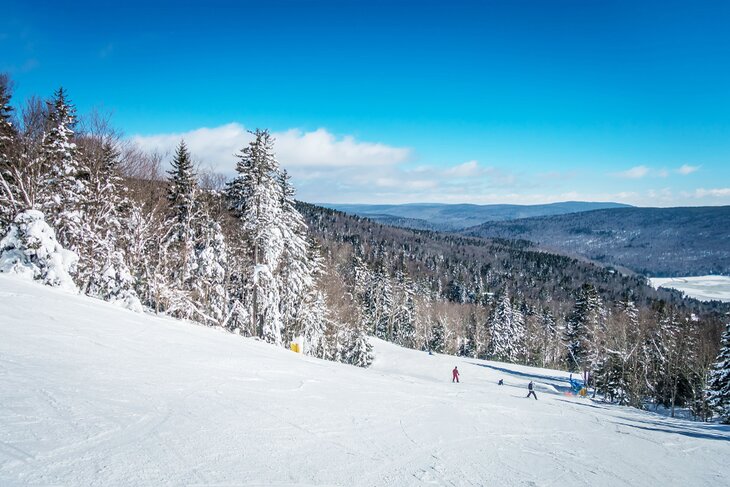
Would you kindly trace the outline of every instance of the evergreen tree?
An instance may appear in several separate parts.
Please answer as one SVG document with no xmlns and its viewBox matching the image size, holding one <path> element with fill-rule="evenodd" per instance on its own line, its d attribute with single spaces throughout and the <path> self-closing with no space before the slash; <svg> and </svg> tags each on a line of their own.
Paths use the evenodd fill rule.
<svg viewBox="0 0 730 487">
<path fill-rule="evenodd" d="M 464 336 L 461 340 L 458 353 L 461 356 L 479 358 L 478 322 L 474 313 L 470 313 L 464 324 Z"/>
<path fill-rule="evenodd" d="M 229 296 L 226 288 L 227 280 L 227 270 L 229 259 L 228 250 L 221 225 L 209 215 L 205 215 L 201 222 L 200 237 L 196 240 L 195 254 L 196 263 L 192 279 L 192 299 L 197 305 L 197 310 L 200 321 L 211 326 L 223 324 L 229 310 Z"/>
<path fill-rule="evenodd" d="M 280 189 L 280 195 L 281 219 L 278 223 L 282 237 L 283 246 L 277 270 L 280 298 L 280 311 L 283 329 L 287 331 L 286 335 L 289 340 L 300 333 L 304 326 L 312 326 L 311 318 L 313 313 L 307 307 L 314 306 L 317 301 L 317 292 L 315 288 L 315 276 L 322 271 L 322 260 L 319 254 L 319 248 L 313 243 L 308 242 L 307 235 L 307 227 L 301 215 L 296 208 L 294 198 L 295 192 L 287 172 L 283 169 L 277 176 Z M 310 322 L 305 325 L 302 321 L 305 317 Z"/>
<path fill-rule="evenodd" d="M 238 176 L 229 184 L 227 193 L 231 204 L 231 209 L 240 222 L 242 236 L 248 248 L 248 260 L 250 261 L 251 291 L 250 310 L 251 326 L 255 334 L 272 343 L 281 344 L 283 324 L 279 308 L 280 304 L 279 284 L 272 273 L 278 268 L 284 245 L 284 239 L 278 223 L 282 218 L 282 202 L 281 186 L 278 179 L 279 167 L 273 152 L 273 139 L 267 130 L 257 130 L 254 134 L 254 140 L 240 153 L 236 169 Z"/>
<path fill-rule="evenodd" d="M 730 424 L 730 323 L 728 323 L 721 339 L 721 348 L 711 372 L 708 386 L 709 404 L 717 413 L 721 418 L 724 423 Z"/>
<path fill-rule="evenodd" d="M 491 337 L 489 349 L 489 356 L 496 360 L 511 362 L 515 362 L 524 356 L 524 317 L 520 310 L 513 306 L 510 300 L 509 294 L 506 290 L 501 296 L 490 318 L 489 327 Z"/>
<path fill-rule="evenodd" d="M 436 353 L 444 353 L 446 345 L 446 327 L 442 319 L 436 319 L 430 331 L 430 338 L 428 344 L 428 349 Z"/>
<path fill-rule="evenodd" d="M 4 235 L 16 212 L 20 211 L 20 202 L 17 193 L 16 183 L 11 166 L 15 164 L 15 149 L 17 144 L 18 134 L 16 129 L 12 122 L 12 115 L 13 109 L 10 104 L 11 95 L 9 79 L 5 75 L 0 75 L 0 235 Z"/>
<path fill-rule="evenodd" d="M 396 272 L 395 285 L 394 307 L 392 321 L 392 340 L 399 345 L 411 348 L 415 347 L 415 335 L 416 331 L 415 322 L 416 317 L 415 302 L 415 293 L 414 284 L 408 276 L 403 255 L 400 256 L 399 270 Z"/>
<path fill-rule="evenodd" d="M 573 371 L 581 369 L 586 370 L 590 364 L 591 353 L 595 350 L 592 344 L 595 331 L 600 327 L 605 314 L 601 300 L 595 287 L 591 284 L 584 284 L 579 291 L 573 309 L 566 319 L 566 324 L 563 338 L 567 348 L 567 361 L 569 369 Z"/>
<path fill-rule="evenodd" d="M 47 170 L 47 179 L 41 194 L 42 208 L 50 225 L 55 229 L 59 241 L 64 247 L 76 252 L 82 247 L 87 229 L 84 228 L 85 216 L 85 206 L 88 195 L 88 169 L 81 164 L 74 138 L 74 127 L 76 123 L 75 108 L 68 102 L 65 90 L 61 87 L 56 93 L 49 107 L 47 127 L 42 144 L 42 158 Z"/>
<path fill-rule="evenodd" d="M 54 230 L 45 222 L 42 212 L 35 210 L 27 210 L 17 215 L 6 236 L 0 240 L 0 272 L 15 274 L 28 279 L 40 281 L 47 285 L 59 287 L 75 292 L 77 288 L 71 277 L 79 257 L 74 253 L 64 248 L 58 243 Z"/>
<path fill-rule="evenodd" d="M 197 201 L 198 191 L 196 177 L 191 156 L 184 141 L 181 139 L 171 163 L 171 168 L 168 172 L 168 187 L 167 198 L 170 210 L 169 220 L 166 226 L 169 230 L 168 235 L 170 250 L 175 260 L 170 266 L 171 280 L 180 290 L 190 290 L 187 281 L 191 278 L 196 266 L 195 251 L 195 244 L 197 237 L 198 216 L 199 207 Z"/>
<path fill-rule="evenodd" d="M 327 351 L 326 337 L 328 328 L 332 328 L 333 324 L 327 304 L 327 295 L 325 291 L 319 288 L 320 281 L 325 275 L 324 260 L 320 253 L 320 249 L 316 242 L 309 241 L 308 268 L 311 273 L 311 282 L 305 285 L 301 302 L 297 303 L 296 321 L 291 325 L 290 338 L 296 338 L 300 337 L 303 339 L 304 353 L 310 355 L 322 358 L 326 355 Z"/>
<path fill-rule="evenodd" d="M 638 334 L 639 330 L 638 311 L 634 302 L 628 298 L 618 303 L 619 313 L 611 322 L 611 328 L 606 334 L 606 342 L 604 358 L 594 365 L 595 388 L 609 401 L 615 401 L 622 405 L 629 404 L 639 406 L 641 402 L 639 369 L 637 361 L 639 342 Z"/>
<path fill-rule="evenodd" d="M 84 293 L 117 303 L 139 311 L 142 307 L 136 295 L 134 278 L 127 264 L 123 244 L 125 229 L 124 221 L 130 216 L 131 203 L 126 196 L 127 189 L 118 173 L 119 153 L 110 141 L 104 141 L 101 145 L 99 163 L 96 170 L 91 172 L 88 187 L 84 226 L 84 238 L 79 249 L 81 254 L 77 281 Z"/>
</svg>

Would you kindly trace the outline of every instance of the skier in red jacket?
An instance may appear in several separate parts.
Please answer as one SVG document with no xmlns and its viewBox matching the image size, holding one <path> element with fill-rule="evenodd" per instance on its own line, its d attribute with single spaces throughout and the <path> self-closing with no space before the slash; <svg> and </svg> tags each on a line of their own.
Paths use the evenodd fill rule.
<svg viewBox="0 0 730 487">
<path fill-rule="evenodd" d="M 459 374 L 458 367 L 455 366 L 455 367 L 452 372 L 452 383 L 454 382 L 459 383 Z"/>
</svg>

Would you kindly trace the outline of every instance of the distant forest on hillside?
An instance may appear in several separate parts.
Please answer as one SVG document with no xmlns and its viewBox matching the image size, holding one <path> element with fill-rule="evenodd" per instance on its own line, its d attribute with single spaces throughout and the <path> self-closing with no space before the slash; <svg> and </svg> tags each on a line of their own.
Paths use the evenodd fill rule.
<svg viewBox="0 0 730 487">
<path fill-rule="evenodd" d="M 715 207 L 651 208 L 617 208 L 487 223 L 462 231 L 466 235 L 482 237 L 529 240 L 544 248 L 579 255 L 604 264 L 625 267 L 639 273 L 654 277 L 667 277 L 705 275 L 709 274 L 730 275 L 730 206 Z"/>
</svg>

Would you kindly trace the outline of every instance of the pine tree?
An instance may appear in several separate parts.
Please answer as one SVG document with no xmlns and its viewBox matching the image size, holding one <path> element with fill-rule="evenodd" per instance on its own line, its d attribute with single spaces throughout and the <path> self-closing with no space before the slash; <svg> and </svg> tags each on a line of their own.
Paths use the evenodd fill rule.
<svg viewBox="0 0 730 487">
<path fill-rule="evenodd" d="M 709 404 L 717 413 L 721 418 L 724 423 L 730 424 L 730 323 L 728 323 L 721 339 L 721 348 L 711 372 L 708 386 Z"/>
<path fill-rule="evenodd" d="M 436 353 L 444 353 L 446 346 L 446 327 L 442 319 L 436 319 L 430 331 L 430 337 L 428 343 L 428 349 Z"/>
<path fill-rule="evenodd" d="M 415 301 L 415 285 L 408 275 L 405 258 L 405 254 L 402 252 L 398 259 L 398 269 L 395 274 L 392 319 L 392 340 L 396 343 L 404 347 L 413 348 L 415 345 L 416 328 L 415 323 L 416 316 Z"/>
<path fill-rule="evenodd" d="M 364 329 L 357 327 L 351 333 L 352 337 L 350 341 L 349 350 L 347 354 L 348 358 L 347 363 L 360 367 L 368 367 L 373 362 L 374 358 L 372 346 L 369 341 Z"/>
<path fill-rule="evenodd" d="M 563 338 L 567 348 L 567 362 L 570 370 L 575 371 L 580 369 L 587 370 L 593 350 L 592 341 L 594 337 L 594 333 L 601 325 L 605 312 L 597 291 L 592 284 L 584 284 L 579 291 L 573 310 L 566 319 L 566 324 Z"/>
<path fill-rule="evenodd" d="M 282 219 L 282 202 L 281 186 L 278 179 L 279 167 L 273 152 L 273 139 L 267 130 L 257 130 L 254 134 L 254 139 L 240 154 L 236 169 L 238 175 L 228 186 L 227 192 L 233 213 L 239 220 L 243 237 L 249 250 L 251 294 L 250 307 L 251 327 L 257 335 L 272 343 L 281 344 L 283 323 L 281 319 L 279 285 L 273 273 L 278 267 L 284 246 L 284 240 L 281 230 L 277 224 Z"/>
<path fill-rule="evenodd" d="M 43 214 L 36 210 L 27 210 L 17 215 L 6 236 L 0 240 L 0 272 L 15 274 L 28 279 L 42 281 L 45 285 L 60 287 L 76 293 L 77 288 L 71 277 L 79 257 L 74 253 L 62 247 L 58 241 L 52 228 L 45 222 Z"/>
<path fill-rule="evenodd" d="M 15 150 L 17 144 L 18 134 L 16 129 L 12 122 L 12 115 L 13 109 L 10 104 L 11 95 L 8 77 L 0 74 L 0 236 L 5 234 L 16 213 L 20 210 L 20 202 L 17 193 L 16 183 L 11 166 L 17 164 Z"/>
<path fill-rule="evenodd" d="M 175 257 L 175 261 L 171 263 L 171 280 L 180 290 L 190 290 L 187 282 L 191 277 L 196 265 L 195 256 L 196 227 L 199 208 L 197 202 L 198 187 L 192 159 L 183 139 L 178 146 L 169 171 L 167 198 L 170 210 L 170 215 L 167 225 L 170 250 Z"/>
<path fill-rule="evenodd" d="M 135 280 L 127 264 L 123 244 L 125 229 L 124 221 L 129 217 L 132 203 L 126 197 L 127 189 L 118 173 L 119 153 L 110 141 L 103 141 L 101 145 L 99 160 L 96 171 L 92 171 L 88 185 L 89 190 L 86 205 L 83 240 L 79 249 L 81 256 L 77 280 L 83 292 L 113 302 L 119 303 L 131 309 L 141 310 L 141 305 L 135 291 Z"/>
<path fill-rule="evenodd" d="M 491 337 L 488 355 L 495 360 L 511 362 L 515 362 L 521 359 L 524 355 L 524 317 L 520 310 L 512 305 L 508 292 L 506 290 L 501 296 L 491 316 L 489 323 L 489 328 Z"/>
<path fill-rule="evenodd" d="M 130 201 L 130 205 L 126 217 L 121 220 L 121 229 L 118 241 L 119 246 L 123 251 L 135 284 L 135 291 L 144 306 L 148 307 L 157 312 L 161 311 L 160 289 L 163 285 L 162 281 L 163 273 L 159 272 L 160 256 L 162 249 L 159 230 L 160 220 L 156 210 L 145 211 L 138 205 Z"/>
<path fill-rule="evenodd" d="M 370 274 L 370 282 L 366 284 L 365 295 L 365 311 L 364 315 L 368 329 L 372 329 L 372 334 L 377 337 L 386 340 L 392 340 L 393 324 L 393 293 L 392 286 L 382 259 L 378 264 L 377 269 L 374 273 Z"/>
<path fill-rule="evenodd" d="M 611 328 L 606 333 L 605 353 L 595 365 L 593 374 L 597 391 L 604 395 L 605 399 L 623 404 L 640 405 L 641 399 L 637 359 L 639 345 L 638 334 L 639 327 L 638 316 L 638 311 L 633 301 L 628 298 L 618 303 L 620 313 L 610 321 Z"/>
<path fill-rule="evenodd" d="M 77 147 L 74 141 L 74 127 L 76 123 L 75 108 L 68 102 L 65 90 L 61 87 L 56 93 L 49 107 L 47 128 L 42 143 L 42 159 L 47 168 L 48 175 L 41 199 L 42 207 L 48 222 L 55 230 L 59 241 L 64 247 L 77 252 L 86 237 L 84 225 L 85 217 L 85 206 L 88 195 L 88 170 L 80 163 Z"/>
<path fill-rule="evenodd" d="M 299 335 L 304 325 L 302 319 L 306 316 L 308 320 L 312 317 L 311 310 L 305 309 L 316 302 L 315 276 L 324 270 L 318 246 L 307 240 L 307 227 L 302 216 L 296 208 L 294 198 L 295 192 L 287 172 L 283 169 L 277 176 L 280 189 L 280 196 L 281 218 L 278 224 L 282 237 L 283 246 L 278 267 L 276 273 L 280 288 L 280 313 L 282 317 L 282 325 L 288 339 L 292 339 L 295 335 Z"/>
<path fill-rule="evenodd" d="M 196 241 L 195 250 L 196 263 L 191 281 L 193 302 L 197 303 L 198 320 L 210 326 L 223 325 L 229 310 L 229 296 L 226 288 L 229 257 L 228 250 L 221 226 L 207 213 L 202 219 L 202 226 L 199 237 Z"/>
<path fill-rule="evenodd" d="M 476 316 L 471 312 L 464 323 L 464 337 L 460 340 L 461 342 L 458 353 L 461 356 L 476 358 L 479 357 L 478 325 Z"/>
</svg>

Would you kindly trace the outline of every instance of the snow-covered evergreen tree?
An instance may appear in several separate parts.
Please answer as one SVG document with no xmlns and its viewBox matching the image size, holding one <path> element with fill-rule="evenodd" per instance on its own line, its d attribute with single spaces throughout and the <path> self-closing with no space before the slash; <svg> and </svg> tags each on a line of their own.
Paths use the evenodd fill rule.
<svg viewBox="0 0 730 487">
<path fill-rule="evenodd" d="M 372 334 L 379 338 L 387 340 L 392 340 L 393 312 L 393 292 L 390 278 L 387 274 L 384 263 L 380 261 L 375 272 L 370 275 L 370 281 L 366 285 L 364 296 L 364 316 L 367 328 L 372 330 Z"/>
<path fill-rule="evenodd" d="M 596 390 L 603 395 L 605 399 L 623 404 L 639 405 L 641 399 L 637 390 L 638 372 L 636 357 L 638 353 L 638 311 L 634 302 L 629 298 L 618 303 L 620 314 L 611 321 L 611 328 L 605 335 L 605 345 L 604 350 L 593 365 L 593 374 Z"/>
<path fill-rule="evenodd" d="M 458 354 L 461 356 L 479 358 L 480 349 L 479 330 L 480 327 L 477 319 L 474 313 L 470 313 L 464 323 L 464 336 L 460 339 L 460 343 L 458 349 Z"/>
<path fill-rule="evenodd" d="M 85 239 L 90 237 L 86 234 L 84 209 L 88 195 L 88 185 L 89 171 L 80 161 L 77 147 L 74 141 L 74 127 L 76 123 L 75 108 L 68 102 L 65 89 L 61 88 L 56 92 L 48 112 L 47 130 L 44 135 L 42 145 L 42 160 L 47 169 L 47 178 L 41 196 L 41 205 L 49 224 L 55 230 L 59 241 L 64 247 L 76 252 L 82 247 Z"/>
<path fill-rule="evenodd" d="M 277 222 L 282 236 L 283 246 L 276 274 L 280 289 L 280 311 L 282 318 L 282 325 L 288 339 L 298 335 L 305 326 L 311 326 L 311 321 L 305 325 L 302 321 L 306 316 L 309 321 L 312 316 L 311 310 L 305 309 L 316 302 L 315 275 L 321 271 L 322 261 L 319 255 L 319 248 L 309 243 L 307 239 L 307 227 L 301 215 L 295 206 L 294 196 L 295 192 L 287 172 L 283 169 L 277 176 L 280 189 L 281 220 Z"/>
<path fill-rule="evenodd" d="M 506 290 L 501 296 L 491 316 L 489 323 L 489 329 L 491 338 L 489 348 L 489 356 L 494 359 L 504 361 L 515 362 L 521 359 L 525 354 L 524 344 L 525 332 L 524 316 L 518 308 L 513 306 L 508 293 Z"/>
<path fill-rule="evenodd" d="M 569 369 L 573 371 L 588 367 L 593 349 L 592 342 L 594 335 L 594 331 L 600 326 L 605 315 L 605 310 L 595 287 L 590 284 L 584 284 L 579 291 L 573 309 L 566 319 L 564 334 L 564 339 L 567 349 L 567 361 Z"/>
<path fill-rule="evenodd" d="M 12 115 L 13 109 L 10 104 L 11 95 L 8 78 L 0 74 L 0 235 L 4 235 L 13 219 L 15 214 L 19 209 L 20 203 L 18 199 L 15 179 L 11 170 L 11 165 L 16 164 L 14 150 L 17 143 L 18 132 L 12 122 Z"/>
<path fill-rule="evenodd" d="M 53 229 L 45 222 L 43 214 L 36 210 L 27 210 L 17 215 L 7 234 L 0 242 L 0 272 L 15 274 L 28 279 L 40 281 L 48 285 L 58 287 L 75 292 L 77 288 L 71 276 L 74 271 L 79 257 L 73 252 L 63 248 L 57 240 Z"/>
<path fill-rule="evenodd" d="M 446 343 L 446 334 L 447 332 L 446 327 L 442 319 L 437 318 L 434 322 L 430 330 L 430 334 L 428 342 L 428 349 L 433 352 L 438 353 L 442 353 L 445 351 Z"/>
<path fill-rule="evenodd" d="M 249 250 L 251 295 L 250 306 L 251 327 L 257 335 L 272 343 L 281 344 L 283 323 L 279 307 L 280 301 L 279 284 L 273 274 L 279 265 L 284 246 L 284 237 L 278 224 L 282 218 L 282 202 L 281 186 L 279 182 L 279 166 L 273 151 L 273 139 L 267 130 L 257 130 L 254 134 L 254 140 L 240 153 L 236 169 L 238 175 L 228 186 L 228 195 L 233 212 L 240 222 L 242 235 Z"/>
<path fill-rule="evenodd" d="M 324 260 L 321 255 L 319 246 L 311 240 L 309 247 L 307 267 L 311 273 L 311 283 L 305 283 L 303 288 L 304 296 L 299 304 L 295 322 L 291 325 L 292 331 L 288 334 L 292 337 L 299 337 L 303 338 L 304 353 L 310 355 L 322 358 L 326 355 L 326 342 L 327 328 L 332 326 L 332 321 L 327 304 L 327 294 L 317 286 L 319 280 L 325 275 Z"/>
<path fill-rule="evenodd" d="M 415 346 L 415 338 L 416 330 L 415 321 L 416 317 L 415 300 L 415 288 L 414 284 L 407 274 L 402 256 L 401 255 L 400 269 L 396 272 L 395 281 L 395 290 L 394 303 L 392 315 L 392 340 L 399 345 L 411 348 Z"/>
<path fill-rule="evenodd" d="M 723 422 L 730 423 L 730 323 L 728 323 L 721 339 L 721 348 L 711 372 L 708 386 L 709 404 L 717 414 L 721 417 Z"/>
<path fill-rule="evenodd" d="M 124 220 L 128 218 L 132 203 L 126 197 L 127 189 L 118 173 L 119 153 L 109 140 L 100 142 L 99 158 L 95 170 L 90 172 L 87 197 L 85 204 L 85 215 L 83 240 L 79 246 L 80 258 L 77 280 L 83 293 L 121 304 L 131 309 L 141 310 L 141 305 L 135 291 L 135 280 L 127 264 L 123 247 L 125 230 Z"/>
<path fill-rule="evenodd" d="M 327 349 L 326 338 L 327 328 L 332 325 L 332 320 L 327 305 L 325 292 L 316 290 L 309 296 L 301 318 L 302 327 L 303 349 L 304 354 L 320 358 L 325 358 Z"/>
<path fill-rule="evenodd" d="M 202 315 L 199 319 L 209 325 L 222 325 L 228 313 L 229 299 L 226 287 L 226 270 L 228 266 L 228 250 L 222 230 L 221 225 L 208 215 L 202 219 L 201 233 L 196 243 L 196 264 L 192 280 L 193 294 L 193 299 L 198 305 L 198 312 Z"/>
<path fill-rule="evenodd" d="M 360 324 L 350 324 L 349 326 L 345 325 L 338 326 L 336 338 L 334 360 L 360 367 L 367 367 L 373 362 L 374 358 L 372 346 L 369 341 L 365 328 Z"/>
<path fill-rule="evenodd" d="M 189 290 L 188 282 L 191 277 L 196 266 L 195 252 L 196 226 L 199 208 L 196 200 L 198 191 L 196 177 L 191 156 L 184 141 L 181 139 L 171 163 L 171 168 L 168 172 L 168 187 L 167 198 L 170 210 L 169 219 L 165 226 L 169 229 L 168 238 L 168 244 L 174 260 L 171 264 L 171 280 L 179 290 Z"/>
</svg>

